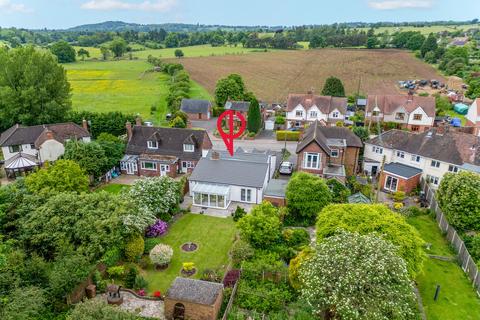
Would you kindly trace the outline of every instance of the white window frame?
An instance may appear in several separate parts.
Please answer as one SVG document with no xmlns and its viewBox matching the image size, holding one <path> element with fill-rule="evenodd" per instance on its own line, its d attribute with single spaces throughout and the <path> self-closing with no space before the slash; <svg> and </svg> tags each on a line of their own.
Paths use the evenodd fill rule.
<svg viewBox="0 0 480 320">
<path fill-rule="evenodd" d="M 303 111 L 301 110 L 296 110 L 295 115 L 297 117 L 303 117 Z"/>
<path fill-rule="evenodd" d="M 377 146 L 373 146 L 372 149 L 373 152 L 379 154 L 383 154 L 383 148 Z"/>
<path fill-rule="evenodd" d="M 145 161 L 141 161 L 141 168 L 144 170 L 153 171 L 157 171 L 157 163 L 155 162 Z M 145 164 L 148 163 L 149 163 L 153 165 L 152 168 L 146 168 Z"/>
<path fill-rule="evenodd" d="M 437 186 L 438 184 L 439 186 L 439 179 L 440 181 L 439 177 L 434 176 L 430 175 L 427 175 L 427 182 L 431 183 L 432 184 Z"/>
<path fill-rule="evenodd" d="M 340 153 L 339 149 L 331 149 L 331 157 L 336 158 L 340 157 L 339 156 L 339 152 Z"/>
<path fill-rule="evenodd" d="M 402 151 L 397 151 L 396 154 L 397 157 L 400 158 L 404 159 L 405 157 L 405 153 Z"/>
<path fill-rule="evenodd" d="M 418 155 L 412 154 L 411 159 L 411 161 L 419 163 L 421 161 L 421 157 Z"/>
<path fill-rule="evenodd" d="M 194 152 L 195 150 L 195 146 L 192 144 L 183 144 L 183 151 L 186 152 Z"/>
<path fill-rule="evenodd" d="M 453 165 L 449 165 L 448 171 L 454 173 L 458 173 L 459 171 L 459 170 L 458 166 Z"/>
<path fill-rule="evenodd" d="M 440 161 L 434 160 L 432 160 L 430 166 L 435 168 L 439 168 L 440 166 Z"/>
<path fill-rule="evenodd" d="M 182 168 L 189 169 L 194 168 L 194 162 L 192 161 L 182 161 Z"/>
<path fill-rule="evenodd" d="M 389 191 L 396 192 L 398 190 L 398 186 L 400 179 L 396 177 L 389 175 L 387 175 L 385 179 L 384 188 L 384 189 Z M 393 184 L 393 180 L 396 180 L 395 189 L 392 189 L 391 187 Z M 390 187 L 387 187 L 387 183 L 389 180 L 390 177 Z"/>
<path fill-rule="evenodd" d="M 310 118 L 316 118 L 318 115 L 317 111 L 310 111 Z"/>
<path fill-rule="evenodd" d="M 332 113 L 332 118 L 339 118 L 339 113 L 340 112 L 336 111 Z"/>
<path fill-rule="evenodd" d="M 147 140 L 147 145 L 148 149 L 158 149 L 158 141 L 154 141 L 150 140 L 148 142 Z"/>
<path fill-rule="evenodd" d="M 399 120 L 401 121 L 405 120 L 405 113 L 401 112 L 397 112 L 395 115 L 395 120 Z"/>
<path fill-rule="evenodd" d="M 413 116 L 413 120 L 416 121 L 422 121 L 423 115 L 421 114 L 414 114 Z M 418 120 L 417 118 L 418 116 Z"/>
<path fill-rule="evenodd" d="M 21 145 L 12 145 L 7 148 L 9 148 L 9 152 L 12 153 L 18 153 L 23 151 L 23 146 Z M 18 150 L 14 151 L 16 150 L 13 150 L 14 147 L 18 147 Z"/>
<path fill-rule="evenodd" d="M 252 201 L 252 189 L 248 188 L 241 188 L 240 196 L 240 200 L 243 202 L 247 202 L 251 203 Z"/>
<path fill-rule="evenodd" d="M 170 172 L 170 165 L 166 165 L 162 164 L 160 166 L 160 171 L 163 172 Z"/>
<path fill-rule="evenodd" d="M 319 153 L 313 153 L 305 152 L 304 155 L 303 168 L 308 169 L 318 169 L 320 168 L 321 158 L 321 154 Z M 316 163 L 316 166 L 313 166 L 314 163 Z M 314 158 L 316 158 L 316 161 L 314 161 Z M 309 157 L 311 157 L 310 161 L 309 158 Z"/>
</svg>

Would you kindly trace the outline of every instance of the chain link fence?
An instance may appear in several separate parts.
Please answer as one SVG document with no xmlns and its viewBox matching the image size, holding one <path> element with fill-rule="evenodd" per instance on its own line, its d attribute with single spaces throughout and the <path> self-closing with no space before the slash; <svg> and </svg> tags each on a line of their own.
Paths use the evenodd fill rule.
<svg viewBox="0 0 480 320">
<path fill-rule="evenodd" d="M 463 270 L 468 276 L 471 281 L 474 288 L 480 297 L 480 276 L 478 268 L 475 262 L 470 255 L 464 243 L 454 228 L 450 226 L 445 216 L 441 210 L 435 197 L 435 192 L 423 178 L 421 184 L 422 190 L 424 193 L 431 209 L 435 212 L 436 220 L 442 232 L 445 233 L 447 239 L 457 254 L 457 259 Z"/>
</svg>

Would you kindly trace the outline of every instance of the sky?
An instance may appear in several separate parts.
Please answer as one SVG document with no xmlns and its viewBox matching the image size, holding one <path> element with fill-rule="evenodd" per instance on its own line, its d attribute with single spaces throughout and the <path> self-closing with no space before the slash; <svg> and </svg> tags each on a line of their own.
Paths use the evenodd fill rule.
<svg viewBox="0 0 480 320">
<path fill-rule="evenodd" d="M 64 0 L 0 0 L 0 27 L 8 27 L 62 29 L 79 25 L 107 21 L 121 21 L 145 24 L 156 23 L 189 23 L 233 25 L 258 25 L 285 26 L 309 24 L 330 24 L 336 22 L 367 22 L 390 21 L 397 22 L 412 21 L 457 20 L 469 20 L 480 17 L 480 0 L 233 0 Z"/>
</svg>

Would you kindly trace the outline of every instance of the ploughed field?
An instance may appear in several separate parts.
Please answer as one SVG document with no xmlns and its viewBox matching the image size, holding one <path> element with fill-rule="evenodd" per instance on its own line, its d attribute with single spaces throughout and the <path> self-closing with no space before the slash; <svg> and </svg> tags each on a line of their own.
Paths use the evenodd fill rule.
<svg viewBox="0 0 480 320">
<path fill-rule="evenodd" d="M 231 55 L 175 59 L 182 63 L 189 72 L 193 79 L 213 94 L 217 80 L 232 73 L 237 73 L 243 76 L 247 86 L 251 90 L 262 100 L 269 102 L 281 102 L 285 100 L 288 93 L 302 93 L 312 89 L 316 93 L 320 93 L 326 78 L 330 76 L 335 76 L 341 79 L 344 83 L 347 94 L 356 93 L 360 84 L 360 94 L 395 94 L 401 91 L 397 85 L 397 81 L 409 79 L 432 79 L 445 80 L 433 67 L 414 57 L 411 52 L 400 50 L 330 49 L 319 49 L 317 50 L 303 50 L 281 51 L 262 53 L 251 53 L 247 55 Z"/>
</svg>

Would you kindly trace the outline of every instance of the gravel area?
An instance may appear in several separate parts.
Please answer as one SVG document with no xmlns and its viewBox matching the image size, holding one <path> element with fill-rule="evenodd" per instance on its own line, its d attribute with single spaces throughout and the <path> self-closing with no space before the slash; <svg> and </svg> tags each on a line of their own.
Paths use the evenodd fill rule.
<svg viewBox="0 0 480 320">
<path fill-rule="evenodd" d="M 143 317 L 153 318 L 158 319 L 165 320 L 164 311 L 164 302 L 160 300 L 148 300 L 140 299 L 128 292 L 120 291 L 124 298 L 124 300 L 120 308 L 127 311 L 137 314 Z M 106 296 L 104 293 L 100 298 L 106 300 Z"/>
</svg>

